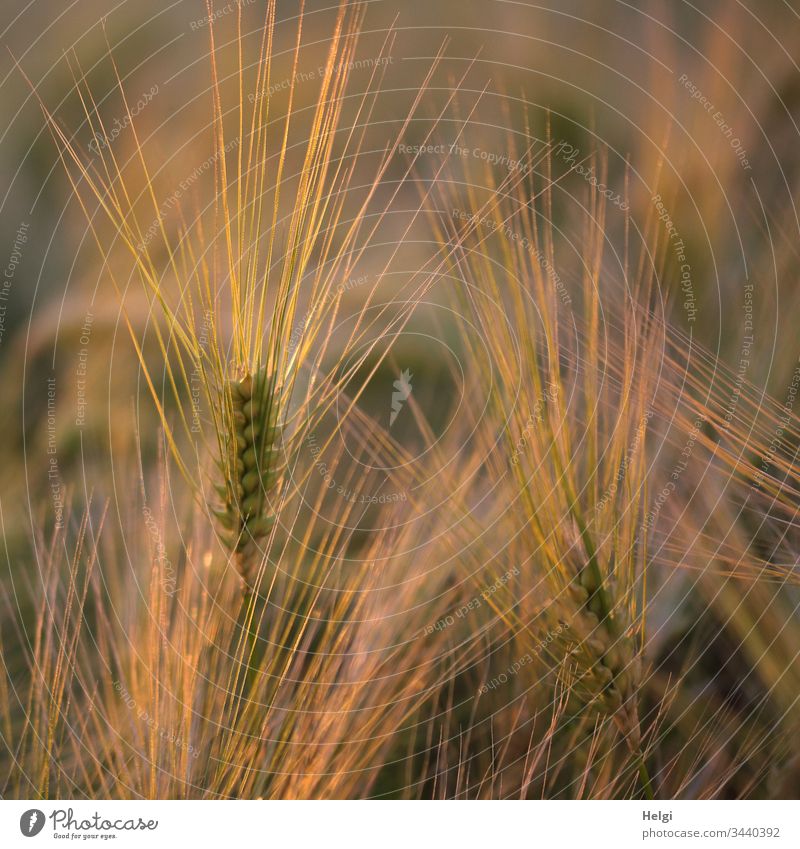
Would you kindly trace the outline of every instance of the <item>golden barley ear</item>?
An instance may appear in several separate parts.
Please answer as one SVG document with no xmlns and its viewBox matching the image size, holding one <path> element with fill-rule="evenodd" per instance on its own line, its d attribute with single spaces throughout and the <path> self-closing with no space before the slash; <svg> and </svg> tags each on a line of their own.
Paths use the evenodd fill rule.
<svg viewBox="0 0 800 849">
<path fill-rule="evenodd" d="M 280 392 L 276 386 L 275 375 L 268 372 L 267 367 L 262 367 L 253 374 L 248 373 L 242 379 L 229 381 L 224 389 L 228 423 L 223 456 L 219 464 L 224 480 L 216 488 L 223 500 L 223 508 L 214 511 L 222 530 L 221 537 L 232 553 L 234 562 L 247 588 L 252 588 L 263 544 L 276 522 L 275 502 L 285 464 L 281 461 L 280 428 Z"/>
</svg>

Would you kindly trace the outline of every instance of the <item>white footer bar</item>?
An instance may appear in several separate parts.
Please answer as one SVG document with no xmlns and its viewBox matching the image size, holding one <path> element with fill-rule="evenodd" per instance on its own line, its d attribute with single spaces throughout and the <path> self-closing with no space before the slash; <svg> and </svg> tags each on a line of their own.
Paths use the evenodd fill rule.
<svg viewBox="0 0 800 849">
<path fill-rule="evenodd" d="M 79 844 L 154 847 L 213 847 L 223 849 L 266 847 L 270 849 L 324 849 L 341 846 L 351 849 L 410 849 L 414 847 L 450 849 L 521 847 L 582 847 L 618 849 L 637 846 L 711 847 L 800 847 L 800 802 L 732 801 L 625 802 L 505 801 L 396 802 L 392 801 L 341 802 L 333 801 L 145 801 L 49 802 L 31 801 L 0 801 L 0 847 Z"/>
</svg>

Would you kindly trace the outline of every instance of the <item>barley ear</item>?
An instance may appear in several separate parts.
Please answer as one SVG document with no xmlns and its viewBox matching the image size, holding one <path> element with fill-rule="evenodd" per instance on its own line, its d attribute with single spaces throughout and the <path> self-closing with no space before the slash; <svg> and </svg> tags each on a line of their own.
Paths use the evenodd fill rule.
<svg viewBox="0 0 800 849">
<path fill-rule="evenodd" d="M 276 497 L 284 468 L 281 458 L 279 414 L 279 392 L 274 378 L 263 366 L 253 374 L 248 373 L 239 380 L 228 381 L 225 393 L 226 420 L 225 454 L 220 464 L 224 480 L 217 490 L 224 499 L 222 509 L 215 511 L 223 540 L 232 552 L 232 558 L 246 589 L 252 589 L 263 551 L 263 544 L 276 522 L 275 507 Z"/>
<path fill-rule="evenodd" d="M 564 632 L 568 637 L 568 669 L 575 706 L 612 717 L 632 753 L 640 752 L 641 739 L 638 715 L 638 694 L 642 676 L 641 663 L 633 627 L 625 599 L 620 597 L 617 583 L 602 576 L 593 557 L 579 572 L 559 601 L 560 616 L 570 625 Z"/>
</svg>

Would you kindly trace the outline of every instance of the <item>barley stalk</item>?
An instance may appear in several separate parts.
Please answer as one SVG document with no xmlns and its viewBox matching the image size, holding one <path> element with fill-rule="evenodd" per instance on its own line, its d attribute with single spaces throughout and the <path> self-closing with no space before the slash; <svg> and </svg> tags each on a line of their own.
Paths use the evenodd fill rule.
<svg viewBox="0 0 800 849">
<path fill-rule="evenodd" d="M 637 602 L 647 564 L 645 541 L 640 539 L 638 522 L 643 494 L 645 429 L 658 341 L 645 316 L 650 278 L 632 280 L 620 331 L 600 325 L 605 305 L 601 302 L 605 214 L 603 198 L 592 197 L 583 232 L 582 263 L 574 275 L 583 285 L 571 294 L 564 283 L 571 275 L 557 263 L 552 227 L 539 227 L 534 199 L 541 196 L 541 216 L 546 221 L 553 214 L 549 162 L 545 154 L 543 186 L 538 192 L 533 183 L 534 169 L 521 169 L 497 184 L 493 174 L 471 175 L 468 162 L 465 186 L 485 185 L 485 195 L 471 194 L 467 219 L 481 222 L 475 233 L 465 235 L 458 219 L 435 219 L 441 242 L 450 246 L 466 238 L 469 250 L 459 251 L 453 272 L 474 282 L 459 304 L 472 321 L 464 326 L 464 342 L 480 362 L 482 345 L 491 350 L 494 373 L 485 374 L 475 394 L 486 396 L 489 414 L 481 422 L 493 479 L 508 482 L 507 501 L 511 562 L 525 565 L 529 588 L 548 587 L 554 612 L 569 629 L 558 629 L 561 652 L 548 650 L 573 694 L 573 704 L 583 716 L 611 716 L 638 767 L 648 796 L 652 789 L 643 760 L 637 701 L 642 680 L 639 639 L 644 629 Z M 510 588 L 506 599 L 497 599 L 498 610 L 527 651 L 530 647 L 528 628 L 520 629 Z M 447 195 L 444 209 L 463 209 L 465 201 Z M 512 147 L 508 155 L 518 162 L 526 158 Z M 492 319 L 499 304 L 505 321 Z M 574 340 L 561 326 L 575 326 Z M 473 328 L 484 338 L 477 345 Z M 499 434 L 502 450 L 495 450 Z M 602 174 L 602 156 L 596 164 Z"/>
<path fill-rule="evenodd" d="M 348 101 L 345 94 L 365 7 L 340 1 L 305 143 L 296 145 L 293 128 L 306 107 L 296 106 L 294 85 L 281 130 L 273 136 L 268 113 L 276 3 L 270 0 L 266 9 L 254 89 L 246 96 L 252 81 L 239 66 L 239 99 L 232 117 L 224 106 L 220 72 L 232 48 L 219 45 L 211 22 L 208 27 L 211 86 L 213 164 L 208 179 L 214 199 L 206 214 L 174 235 L 168 228 L 154 173 L 145 153 L 112 52 L 109 56 L 131 130 L 133 153 L 125 171 L 109 147 L 97 153 L 103 167 L 89 169 L 75 144 L 40 101 L 76 197 L 86 213 L 91 234 L 109 268 L 111 282 L 123 302 L 125 287 L 116 279 L 109 249 L 88 208 L 96 201 L 132 261 L 153 315 L 153 335 L 163 370 L 161 389 L 135 325 L 126 311 L 124 316 L 145 382 L 157 409 L 166 442 L 181 474 L 204 507 L 212 509 L 231 560 L 246 586 L 252 586 L 267 536 L 276 523 L 277 494 L 284 470 L 282 426 L 300 443 L 299 430 L 286 421 L 287 410 L 308 429 L 321 421 L 371 356 L 389 328 L 396 334 L 436 276 L 422 269 L 396 303 L 367 314 L 383 275 L 379 270 L 364 297 L 363 315 L 356 315 L 339 341 L 338 361 L 349 364 L 343 369 L 321 370 L 343 293 L 341 281 L 348 278 L 387 211 L 377 207 L 376 191 L 396 154 L 397 144 L 390 145 L 374 166 L 373 178 L 355 193 L 349 191 L 350 168 L 341 164 L 359 159 L 367 126 L 351 115 L 354 128 L 340 132 Z M 104 121 L 76 58 L 76 85 L 89 127 L 101 133 Z M 358 117 L 379 91 L 382 78 L 376 65 L 365 91 L 353 106 Z M 218 467 L 213 483 L 220 501 L 207 504 L 207 474 L 215 460 Z M 292 62 L 298 68 L 303 47 L 302 26 L 298 23 Z M 292 196 L 283 193 L 290 168 L 297 174 Z M 185 399 L 199 388 L 200 401 L 188 412 Z M 408 119 L 417 109 L 433 68 L 412 104 Z M 357 389 L 339 419 L 345 419 L 361 391 Z M 130 198 L 144 197 L 145 218 Z M 182 222 L 191 218 L 172 197 Z M 209 251 L 208 231 L 222 249 Z M 208 316 L 205 332 L 198 331 L 199 315 Z M 225 286 L 212 287 L 212 279 L 227 279 Z M 161 267 L 161 248 L 168 258 L 166 270 Z"/>
</svg>

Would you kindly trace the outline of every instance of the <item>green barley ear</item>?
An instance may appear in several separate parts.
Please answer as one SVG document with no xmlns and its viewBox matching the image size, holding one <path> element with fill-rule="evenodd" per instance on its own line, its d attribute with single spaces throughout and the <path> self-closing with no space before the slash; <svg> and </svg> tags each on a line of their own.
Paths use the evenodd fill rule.
<svg viewBox="0 0 800 849">
<path fill-rule="evenodd" d="M 284 467 L 281 458 L 279 415 L 279 393 L 276 389 L 275 377 L 264 366 L 253 374 L 248 373 L 242 379 L 229 381 L 226 388 L 229 426 L 225 438 L 225 456 L 220 464 L 224 479 L 216 489 L 224 500 L 223 507 L 215 512 L 222 530 L 221 537 L 233 554 L 233 560 L 246 587 L 252 587 L 262 547 L 276 520 L 274 506 L 279 483 Z"/>
<path fill-rule="evenodd" d="M 638 752 L 641 744 L 637 702 L 641 678 L 641 662 L 634 629 L 626 600 L 620 597 L 618 582 L 603 578 L 593 557 L 584 566 L 559 600 L 558 607 L 563 622 L 568 626 L 562 633 L 568 659 L 566 673 L 570 679 L 572 695 L 577 707 L 613 717 L 632 752 Z"/>
<path fill-rule="evenodd" d="M 562 626 L 555 631 L 562 646 L 560 676 L 570 695 L 566 711 L 580 715 L 611 718 L 624 739 L 638 770 L 646 796 L 653 798 L 654 792 L 645 762 L 640 729 L 638 702 L 643 682 L 640 639 L 644 631 L 643 614 L 638 611 L 637 582 L 625 555 L 610 539 L 600 550 L 595 545 L 594 538 L 579 515 L 562 524 L 566 554 L 551 573 L 556 591 L 554 609 Z"/>
</svg>

